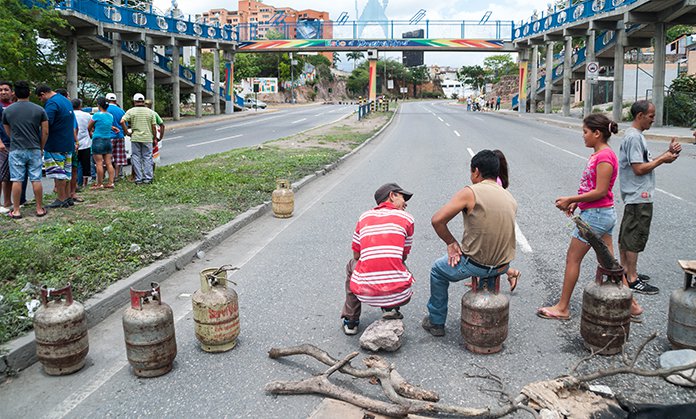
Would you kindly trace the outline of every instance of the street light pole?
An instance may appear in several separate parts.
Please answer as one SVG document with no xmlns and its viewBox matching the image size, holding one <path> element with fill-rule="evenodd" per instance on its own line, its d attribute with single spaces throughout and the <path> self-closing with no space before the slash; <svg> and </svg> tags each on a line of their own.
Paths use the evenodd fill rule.
<svg viewBox="0 0 696 419">
<path fill-rule="evenodd" d="M 294 87 L 294 65 L 293 54 L 291 51 L 289 54 L 291 69 L 291 104 L 295 104 Z"/>
</svg>

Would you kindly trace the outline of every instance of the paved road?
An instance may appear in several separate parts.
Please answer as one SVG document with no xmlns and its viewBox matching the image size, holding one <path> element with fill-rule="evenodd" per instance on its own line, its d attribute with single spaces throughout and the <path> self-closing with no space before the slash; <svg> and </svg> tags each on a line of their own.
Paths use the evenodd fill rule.
<svg viewBox="0 0 696 419">
<path fill-rule="evenodd" d="M 265 353 L 272 347 L 311 342 L 339 358 L 358 349 L 358 338 L 342 335 L 338 316 L 343 299 L 344 264 L 350 256 L 350 238 L 358 214 L 373 205 L 372 192 L 383 182 L 395 181 L 415 193 L 407 208 L 417 219 L 414 248 L 408 263 L 417 280 L 415 297 L 404 310 L 406 331 L 403 346 L 397 353 L 385 355 L 408 380 L 439 392 L 444 401 L 472 406 L 496 403 L 496 396 L 479 390 L 491 384 L 464 376 L 468 372 L 477 372 L 471 364 L 483 365 L 504 379 L 514 394 L 526 383 L 562 375 L 586 355 L 579 334 L 580 290 L 594 275 L 595 262 L 587 257 L 571 308 L 574 319 L 564 323 L 536 318 L 534 308 L 553 302 L 559 294 L 571 224 L 552 204 L 557 196 L 575 192 L 589 150 L 583 147 L 580 131 L 545 126 L 528 120 L 483 113 L 469 113 L 443 102 L 404 103 L 393 124 L 382 136 L 328 176 L 319 179 L 297 193 L 295 216 L 284 220 L 264 216 L 206 255 L 205 260 L 192 264 L 163 283 L 164 299 L 174 307 L 179 352 L 173 372 L 156 379 L 135 379 L 126 362 L 119 312 L 91 331 L 88 367 L 75 375 L 57 378 L 44 376 L 37 363 L 0 388 L 1 417 L 223 417 L 306 418 L 320 402 L 319 396 L 267 396 L 262 387 L 272 380 L 299 379 L 325 370 L 322 364 L 300 357 L 281 362 L 270 360 Z M 459 188 L 469 183 L 470 154 L 484 148 L 499 148 L 507 154 L 511 168 L 511 191 L 519 201 L 519 244 L 514 266 L 524 273 L 511 302 L 510 333 L 502 353 L 486 356 L 472 354 L 462 349 L 459 331 L 459 299 L 466 290 L 461 283 L 451 286 L 447 337 L 435 339 L 419 327 L 428 297 L 428 274 L 431 263 L 446 251 L 428 223 L 432 214 Z M 640 365 L 654 368 L 656 355 L 667 349 L 665 331 L 669 291 L 679 286 L 683 278 L 675 263 L 677 258 L 693 258 L 695 251 L 692 216 L 696 205 L 693 165 L 694 147 L 689 145 L 675 164 L 659 168 L 653 235 L 639 265 L 663 291 L 657 296 L 638 296 L 647 312 L 644 324 L 631 326 L 630 351 L 654 330 L 661 334 Z M 197 349 L 190 310 L 190 296 L 198 287 L 199 270 L 228 263 L 242 268 L 232 276 L 238 284 L 242 332 L 237 349 L 223 354 L 206 354 Z M 693 402 L 693 393 L 655 379 L 618 378 L 604 381 L 630 400 L 661 403 Z M 364 308 L 361 329 L 379 317 L 378 309 Z M 347 379 L 341 383 L 375 395 L 377 388 Z M 593 359 L 593 368 L 606 368 L 615 358 Z M 663 142 L 649 142 L 654 154 L 666 146 Z M 460 235 L 461 227 L 456 220 L 452 229 Z"/>
</svg>

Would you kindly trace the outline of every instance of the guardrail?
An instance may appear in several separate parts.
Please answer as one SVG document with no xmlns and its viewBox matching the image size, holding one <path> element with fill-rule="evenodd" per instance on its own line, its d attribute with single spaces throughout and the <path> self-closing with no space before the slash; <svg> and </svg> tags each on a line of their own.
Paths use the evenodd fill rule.
<svg viewBox="0 0 696 419">
<path fill-rule="evenodd" d="M 552 29 L 560 27 L 576 21 L 587 19 L 598 14 L 609 12 L 632 4 L 640 0 L 586 0 L 544 17 L 523 24 L 513 29 L 512 39 L 514 40 L 546 32 Z"/>
</svg>

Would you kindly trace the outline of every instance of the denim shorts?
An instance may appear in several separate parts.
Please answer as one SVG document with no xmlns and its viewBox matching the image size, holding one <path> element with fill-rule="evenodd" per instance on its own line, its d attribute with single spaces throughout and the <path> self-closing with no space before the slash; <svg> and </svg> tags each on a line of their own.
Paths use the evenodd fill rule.
<svg viewBox="0 0 696 419">
<path fill-rule="evenodd" d="M 46 172 L 46 177 L 58 180 L 71 180 L 72 168 L 72 152 L 50 152 L 44 151 L 44 168 Z"/>
<path fill-rule="evenodd" d="M 91 150 L 93 155 L 101 155 L 112 154 L 113 147 L 111 139 L 103 138 L 93 138 Z"/>
<path fill-rule="evenodd" d="M 10 176 L 10 180 L 13 182 L 23 182 L 27 173 L 28 173 L 29 181 L 34 182 L 41 181 L 42 173 L 42 161 L 41 150 L 37 149 L 21 149 L 17 150 L 11 150 L 9 154 Z"/>
<path fill-rule="evenodd" d="M 602 208 L 589 208 L 580 212 L 580 218 L 587 223 L 595 234 L 601 238 L 606 234 L 611 235 L 617 220 L 616 212 L 614 207 L 606 207 Z M 576 238 L 586 244 L 588 244 L 588 242 L 580 236 L 577 226 L 573 232 L 572 237 Z"/>
</svg>

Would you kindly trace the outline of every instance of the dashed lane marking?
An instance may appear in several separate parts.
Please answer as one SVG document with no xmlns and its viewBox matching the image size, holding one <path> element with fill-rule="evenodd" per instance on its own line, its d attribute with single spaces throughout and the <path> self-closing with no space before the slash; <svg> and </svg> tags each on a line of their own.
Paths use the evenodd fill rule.
<svg viewBox="0 0 696 419">
<path fill-rule="evenodd" d="M 242 137 L 243 135 L 241 134 L 223 138 L 204 142 L 192 144 L 187 145 L 186 147 L 195 147 L 208 144 L 224 141 L 232 139 Z"/>
<path fill-rule="evenodd" d="M 294 124 L 308 120 L 306 119 L 308 118 L 304 118 L 291 122 L 291 124 Z"/>
<path fill-rule="evenodd" d="M 461 134 L 456 130 L 454 130 L 454 134 L 458 137 L 461 137 Z"/>
</svg>

